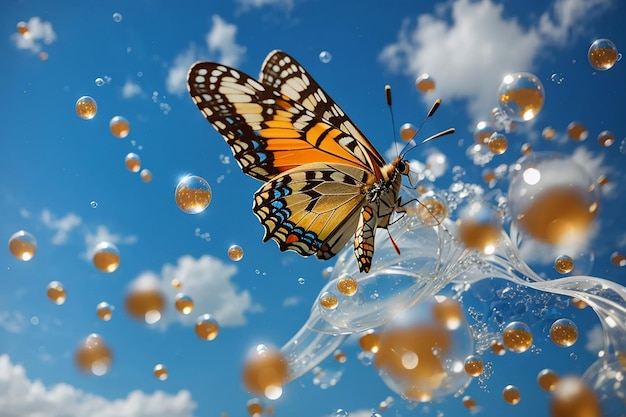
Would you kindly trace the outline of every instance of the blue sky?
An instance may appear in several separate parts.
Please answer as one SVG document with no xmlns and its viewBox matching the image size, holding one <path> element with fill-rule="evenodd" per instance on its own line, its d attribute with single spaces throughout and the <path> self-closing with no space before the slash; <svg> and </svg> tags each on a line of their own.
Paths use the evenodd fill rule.
<svg viewBox="0 0 626 417">
<path fill-rule="evenodd" d="M 463 167 L 466 183 L 477 184 L 486 196 L 509 187 L 503 178 L 492 189 L 481 179 L 484 170 L 517 161 L 522 143 L 530 143 L 535 151 L 557 151 L 574 158 L 595 178 L 606 174 L 611 182 L 601 189 L 600 213 L 589 238 L 576 250 L 591 265 L 587 273 L 625 285 L 626 273 L 609 261 L 613 251 L 626 252 L 626 226 L 623 189 L 626 128 L 623 119 L 626 93 L 623 60 L 607 71 L 595 71 L 587 61 L 587 49 L 596 38 L 609 38 L 620 48 L 626 44 L 623 26 L 624 4 L 618 0 L 525 1 L 347 2 L 284 0 L 240 0 L 233 2 L 53 2 L 23 0 L 0 5 L 0 48 L 5 60 L 0 91 L 2 97 L 0 171 L 0 237 L 25 229 L 38 239 L 38 252 L 31 262 L 18 261 L 6 250 L 0 252 L 0 416 L 34 416 L 43 409 L 48 416 L 246 416 L 246 402 L 255 396 L 244 390 L 239 376 L 246 353 L 259 342 L 281 347 L 302 327 L 319 292 L 326 283 L 321 271 L 334 264 L 279 251 L 273 243 L 262 244 L 263 229 L 249 208 L 259 183 L 241 173 L 224 141 L 202 117 L 185 90 L 187 68 L 197 60 L 219 61 L 256 76 L 268 51 L 281 49 L 296 57 L 388 159 L 395 156 L 391 123 L 382 92 L 385 83 L 393 87 L 395 121 L 418 124 L 436 96 L 444 103 L 424 129 L 424 136 L 454 126 L 457 133 L 414 151 L 410 156 L 423 163 L 432 155 L 445 154 L 446 163 L 429 173 L 437 190 L 447 190 L 453 182 L 453 166 Z M 571 349 L 556 348 L 545 335 L 546 317 L 531 323 L 537 348 L 523 354 L 483 355 L 493 374 L 482 382 L 474 381 L 466 391 L 479 402 L 478 415 L 547 415 L 548 396 L 533 381 L 538 371 L 549 365 L 562 374 L 582 374 L 597 356 L 599 324 L 591 311 L 564 306 L 561 299 L 518 288 L 512 300 L 498 304 L 505 321 L 513 319 L 533 298 L 545 301 L 550 317 L 574 318 L 580 330 L 580 339 Z M 275 416 L 329 416 L 340 408 L 357 417 L 369 416 L 390 395 L 394 405 L 381 415 L 469 415 L 459 398 L 449 397 L 435 404 L 410 404 L 386 387 L 373 367 L 362 363 L 356 336 L 340 347 L 349 356 L 345 366 L 327 360 L 322 367 L 343 372 L 336 386 L 323 390 L 314 384 L 311 372 L 285 386 L 281 399 L 260 401 L 275 408 Z M 476 122 L 489 119 L 503 75 L 512 71 L 533 72 L 545 85 L 546 103 L 538 116 L 509 135 L 509 151 L 478 167 L 466 156 Z M 148 279 L 159 282 L 167 293 L 170 307 L 158 324 L 149 326 L 127 317 L 123 307 L 124 293 L 134 281 Z M 110 374 L 90 378 L 74 368 L 73 353 L 79 342 L 93 331 L 103 335 L 116 355 Z M 191 173 L 205 178 L 214 190 L 211 205 L 199 215 L 184 214 L 174 203 L 174 190 L 181 176 Z M 121 254 L 121 267 L 111 275 L 98 271 L 88 258 L 92 248 L 102 240 L 116 243 Z M 212 342 L 200 341 L 192 330 L 196 316 L 213 313 L 222 325 L 220 335 Z M 189 317 L 177 313 L 172 305 L 176 291 L 168 285 L 173 277 L 185 277 L 183 288 L 197 303 Z M 96 98 L 99 113 L 89 122 L 77 117 L 73 105 L 84 94 Z M 140 154 L 143 168 L 152 170 L 153 182 L 145 183 L 123 166 L 128 152 Z M 117 139 L 109 133 L 108 122 L 116 114 L 128 118 L 132 129 L 126 139 Z M 56 279 L 67 289 L 68 300 L 59 307 L 45 298 L 46 285 Z M 582 143 L 567 139 L 566 126 L 574 119 L 586 124 L 590 137 Z M 506 405 L 499 394 L 510 383 L 520 386 L 523 401 L 517 406 Z M 425 95 L 415 90 L 414 79 L 426 71 L 436 80 L 436 91 Z M 470 290 L 463 303 L 471 324 L 473 311 L 492 314 Z M 112 321 L 101 322 L 94 311 L 101 300 L 116 306 Z M 488 281 L 477 285 L 476 293 L 500 294 L 505 283 Z M 525 254 L 539 272 L 555 275 L 531 248 Z M 617 143 L 606 149 L 595 140 L 603 129 L 613 131 Z M 151 375 L 156 363 L 165 363 L 171 374 L 165 382 Z M 235 243 L 245 250 L 241 262 L 230 261 L 226 250 Z M 18 22 L 28 21 L 32 39 L 22 39 L 15 29 Z M 558 133 L 554 141 L 541 140 L 541 130 L 552 125 Z M 321 51 L 331 52 L 331 62 L 320 62 Z M 45 62 L 37 54 L 47 52 Z"/>
</svg>

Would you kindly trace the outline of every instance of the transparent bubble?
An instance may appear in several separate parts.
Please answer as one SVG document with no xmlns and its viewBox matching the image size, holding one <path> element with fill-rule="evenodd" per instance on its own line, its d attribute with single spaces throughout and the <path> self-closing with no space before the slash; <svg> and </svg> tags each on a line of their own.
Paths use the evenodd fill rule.
<svg viewBox="0 0 626 417">
<path fill-rule="evenodd" d="M 12 235 L 9 239 L 8 245 L 10 253 L 18 259 L 24 261 L 28 261 L 33 258 L 37 250 L 37 242 L 34 236 L 30 233 L 24 230 L 20 230 Z"/>
<path fill-rule="evenodd" d="M 496 133 L 492 134 L 488 140 L 488 144 L 489 148 L 494 155 L 500 155 L 507 151 L 508 145 L 508 141 L 506 137 L 502 134 L 496 132 Z"/>
<path fill-rule="evenodd" d="M 175 297 L 175 308 L 181 313 L 186 315 L 190 314 L 193 309 L 194 305 L 193 299 L 187 295 L 182 293 L 178 293 Z"/>
<path fill-rule="evenodd" d="M 111 367 L 113 358 L 112 351 L 100 334 L 92 333 L 84 340 L 80 344 L 75 353 L 74 358 L 77 365 L 82 371 L 98 376 L 106 375 Z"/>
<path fill-rule="evenodd" d="M 47 61 L 49 58 L 49 54 L 47 52 L 43 51 L 41 52 L 39 52 L 38 56 L 41 61 Z"/>
<path fill-rule="evenodd" d="M 162 292 L 158 280 L 146 279 L 132 282 L 125 296 L 124 304 L 126 312 L 133 318 L 144 321 L 149 324 L 154 324 L 160 320 L 166 305 L 165 297 Z"/>
<path fill-rule="evenodd" d="M 507 404 L 515 405 L 519 403 L 521 399 L 521 394 L 519 390 L 516 386 L 512 385 L 507 385 L 504 389 L 502 393 L 502 396 L 505 402 L 509 403 Z"/>
<path fill-rule="evenodd" d="M 508 324 L 503 331 L 503 343 L 509 350 L 518 353 L 522 353 L 529 349 L 533 343 L 533 337 L 528 325 L 522 322 L 515 321 Z"/>
<path fill-rule="evenodd" d="M 545 93 L 541 82 L 535 75 L 528 73 L 520 72 L 505 75 L 498 91 L 498 104 L 502 111 L 515 121 L 528 121 L 534 118 L 540 111 L 543 106 Z"/>
<path fill-rule="evenodd" d="M 553 342 L 558 346 L 563 347 L 570 347 L 577 341 L 578 337 L 578 330 L 576 325 L 573 321 L 563 318 L 556 321 L 551 325 L 550 330 L 550 337 Z"/>
<path fill-rule="evenodd" d="M 336 410 L 333 417 L 348 417 L 349 415 L 349 413 L 345 410 L 340 408 Z"/>
<path fill-rule="evenodd" d="M 563 82 L 565 78 L 562 73 L 553 73 L 550 78 L 551 81 L 559 85 Z"/>
<path fill-rule="evenodd" d="M 558 272 L 562 274 L 567 274 L 571 272 L 574 268 L 574 260 L 570 256 L 566 255 L 560 255 L 555 259 L 554 264 L 554 269 Z"/>
<path fill-rule="evenodd" d="M 460 209 L 457 221 L 458 231 L 458 237 L 468 248 L 477 250 L 486 254 L 490 254 L 494 252 L 497 244 L 500 237 L 501 229 L 498 218 L 494 211 L 486 204 L 476 201 L 466 204 Z"/>
<path fill-rule="evenodd" d="M 163 381 L 168 379 L 169 373 L 168 369 L 162 364 L 158 364 L 154 366 L 153 372 L 154 376 L 159 380 Z"/>
<path fill-rule="evenodd" d="M 319 57 L 320 61 L 325 64 L 329 63 L 332 59 L 332 56 L 330 52 L 326 51 L 322 51 L 321 53 L 320 51 Z"/>
<path fill-rule="evenodd" d="M 600 417 L 603 415 L 601 407 L 597 397 L 592 389 L 580 379 L 576 377 L 565 377 L 558 382 L 552 393 L 550 401 L 550 413 L 551 417 Z"/>
<path fill-rule="evenodd" d="M 152 174 L 150 170 L 148 169 L 143 169 L 142 171 L 141 169 L 140 175 L 141 179 L 146 183 L 151 182 L 152 178 Z"/>
<path fill-rule="evenodd" d="M 123 138 L 127 137 L 130 131 L 130 125 L 127 119 L 121 116 L 115 116 L 110 120 L 109 127 L 111 132 L 115 137 L 119 138 Z"/>
<path fill-rule="evenodd" d="M 107 242 L 101 242 L 93 249 L 93 257 L 92 259 L 94 264 L 100 271 L 108 273 L 114 272 L 119 267 L 121 259 L 118 248 L 113 243 Z"/>
<path fill-rule="evenodd" d="M 473 135 L 475 143 L 480 144 L 487 144 L 492 136 L 496 132 L 493 126 L 489 122 L 485 121 L 480 121 L 476 124 Z"/>
<path fill-rule="evenodd" d="M 549 126 L 546 126 L 542 131 L 542 138 L 545 140 L 552 140 L 556 135 L 556 131 L 553 127 Z"/>
<path fill-rule="evenodd" d="M 123 17 L 119 12 L 114 12 L 116 13 L 113 13 L 112 17 L 114 21 L 114 22 L 118 23 L 122 21 Z"/>
<path fill-rule="evenodd" d="M 319 299 L 320 306 L 324 309 L 328 310 L 332 310 L 336 309 L 339 304 L 338 299 L 336 295 L 330 292 L 325 292 L 327 293 L 322 294 Z"/>
<path fill-rule="evenodd" d="M 200 213 L 206 209 L 210 203 L 212 198 L 212 191 L 207 181 L 198 176 L 188 175 L 181 179 L 176 188 L 175 193 L 175 198 L 177 206 L 183 211 L 189 214 L 196 214 Z"/>
<path fill-rule="evenodd" d="M 96 86 L 100 87 L 104 85 L 105 83 L 104 79 L 100 77 L 99 77 L 95 79 L 95 82 Z"/>
<path fill-rule="evenodd" d="M 568 124 L 567 129 L 567 133 L 569 137 L 573 140 L 579 141 L 583 141 L 587 139 L 588 135 L 588 131 L 584 124 L 577 121 L 573 121 Z"/>
<path fill-rule="evenodd" d="M 615 135 L 611 132 L 607 130 L 604 130 L 599 134 L 597 139 L 599 144 L 604 147 L 609 147 L 615 143 Z"/>
<path fill-rule="evenodd" d="M 53 302 L 58 305 L 62 305 L 66 301 L 67 295 L 65 290 L 62 284 L 58 281 L 53 281 L 48 284 L 46 293 L 48 298 Z"/>
<path fill-rule="evenodd" d="M 594 69 L 603 71 L 612 68 L 618 59 L 618 51 L 616 45 L 611 40 L 602 38 L 594 41 L 591 45 L 588 51 L 588 58 L 589 62 Z"/>
<path fill-rule="evenodd" d="M 92 119 L 96 115 L 97 111 L 97 103 L 92 97 L 88 96 L 81 96 L 77 101 L 75 105 L 75 109 L 78 116 L 83 119 L 86 120 Z"/>
<path fill-rule="evenodd" d="M 417 133 L 417 127 L 410 123 L 405 123 L 400 127 L 399 132 L 399 134 L 402 140 L 407 141 L 409 141 L 413 139 Z"/>
<path fill-rule="evenodd" d="M 431 91 L 435 89 L 436 85 L 434 79 L 427 73 L 423 73 L 419 76 L 418 76 L 415 82 L 416 87 L 419 92 L 426 93 Z"/>
<path fill-rule="evenodd" d="M 200 339 L 209 341 L 214 340 L 218 336 L 219 332 L 219 324 L 213 316 L 209 314 L 203 314 L 197 318 L 195 325 L 195 333 Z"/>
<path fill-rule="evenodd" d="M 111 320 L 114 309 L 114 307 L 107 302 L 102 302 L 97 305 L 96 310 L 97 315 L 100 319 L 104 321 L 107 321 Z"/>
<path fill-rule="evenodd" d="M 231 245 L 228 249 L 228 256 L 231 260 L 236 261 L 240 261 L 243 257 L 244 253 L 242 248 L 238 245 Z"/>
<path fill-rule="evenodd" d="M 93 199 L 90 203 L 90 207 L 94 209 L 98 207 L 98 202 L 94 200 Z"/>
<path fill-rule="evenodd" d="M 298 284 L 303 285 L 304 285 L 306 281 L 305 282 L 305 278 L 301 277 L 300 276 L 297 280 Z"/>
<path fill-rule="evenodd" d="M 141 166 L 141 161 L 139 155 L 138 155 L 134 153 L 128 153 L 125 158 L 125 165 L 127 169 L 131 172 L 135 173 L 140 171 Z"/>
<path fill-rule="evenodd" d="M 479 355 L 473 354 L 466 357 L 464 361 L 464 368 L 466 373 L 472 377 L 476 377 L 480 375 L 484 370 L 484 366 L 482 358 Z"/>
<path fill-rule="evenodd" d="M 282 387 L 288 380 L 289 367 L 287 361 L 279 351 L 271 347 L 264 345 L 257 345 L 248 355 L 245 361 L 242 375 L 245 387 L 250 391 L 257 394 L 261 394 L 269 397 L 273 397 L 278 389 L 282 389 Z"/>
</svg>

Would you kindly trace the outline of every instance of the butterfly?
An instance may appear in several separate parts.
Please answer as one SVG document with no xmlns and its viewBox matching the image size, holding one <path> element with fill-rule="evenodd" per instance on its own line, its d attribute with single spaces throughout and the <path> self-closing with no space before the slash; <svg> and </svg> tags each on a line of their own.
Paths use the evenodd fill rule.
<svg viewBox="0 0 626 417">
<path fill-rule="evenodd" d="M 399 195 L 403 175 L 409 174 L 409 163 L 401 155 L 388 163 L 342 110 L 296 60 L 284 52 L 275 50 L 269 53 L 262 66 L 259 80 L 228 66 L 210 62 L 199 62 L 192 65 L 187 76 L 189 93 L 200 111 L 226 141 L 242 171 L 264 183 L 254 195 L 253 211 L 265 229 L 264 241 L 275 240 L 281 251 L 292 250 L 303 256 L 316 255 L 318 259 L 328 260 L 334 256 L 354 237 L 354 251 L 361 273 L 371 269 L 376 229 L 388 227 L 394 213 L 402 210 Z M 451 128 L 422 142 L 453 132 Z"/>
</svg>

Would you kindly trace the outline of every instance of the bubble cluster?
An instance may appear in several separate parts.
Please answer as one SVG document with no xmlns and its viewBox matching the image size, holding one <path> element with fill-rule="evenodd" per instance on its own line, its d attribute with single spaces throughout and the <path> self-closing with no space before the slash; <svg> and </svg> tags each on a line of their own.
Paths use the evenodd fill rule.
<svg viewBox="0 0 626 417">
<path fill-rule="evenodd" d="M 89 96 L 81 96 L 77 101 L 75 105 L 76 112 L 79 117 L 85 120 L 89 120 L 95 117 L 97 110 L 97 105 L 96 100 Z"/>
<path fill-rule="evenodd" d="M 30 233 L 24 230 L 20 230 L 12 235 L 9 239 L 8 245 L 10 253 L 18 259 L 24 261 L 30 261 L 34 256 L 37 250 L 37 242 L 34 236 Z"/>
<path fill-rule="evenodd" d="M 203 178 L 198 176 L 188 175 L 181 179 L 178 184 L 175 191 L 175 200 L 178 207 L 183 211 L 189 214 L 196 214 L 200 213 L 206 209 L 212 200 L 212 191 L 207 181 Z"/>
</svg>

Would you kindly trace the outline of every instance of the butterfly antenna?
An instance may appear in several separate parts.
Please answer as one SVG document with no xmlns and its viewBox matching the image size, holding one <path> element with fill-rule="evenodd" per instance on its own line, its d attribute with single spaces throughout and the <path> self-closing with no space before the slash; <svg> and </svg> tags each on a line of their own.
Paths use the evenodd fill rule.
<svg viewBox="0 0 626 417">
<path fill-rule="evenodd" d="M 402 157 L 409 151 L 420 145 L 422 145 L 430 141 L 438 138 L 444 136 L 451 134 L 455 132 L 455 128 L 450 128 L 445 130 L 431 136 L 425 139 L 418 143 L 413 139 L 407 144 L 401 154 Z M 429 111 L 419 126 L 416 131 L 416 135 L 417 135 L 428 119 L 434 115 L 436 111 L 439 107 L 441 103 L 441 99 L 437 98 L 434 102 Z"/>
<path fill-rule="evenodd" d="M 398 145 L 397 144 L 397 141 L 395 123 L 394 115 L 392 107 L 391 85 L 386 85 L 385 88 L 385 93 L 386 101 L 390 111 L 390 115 L 391 119 L 393 134 L 394 144 Z"/>
</svg>

